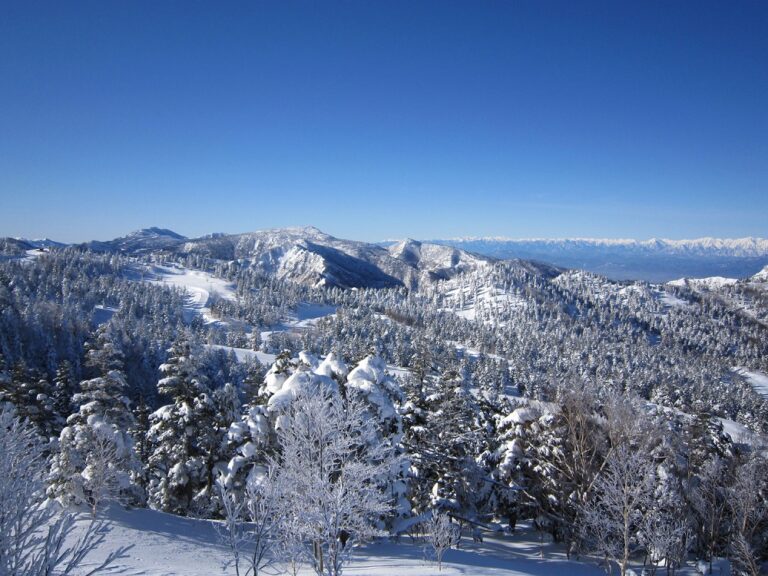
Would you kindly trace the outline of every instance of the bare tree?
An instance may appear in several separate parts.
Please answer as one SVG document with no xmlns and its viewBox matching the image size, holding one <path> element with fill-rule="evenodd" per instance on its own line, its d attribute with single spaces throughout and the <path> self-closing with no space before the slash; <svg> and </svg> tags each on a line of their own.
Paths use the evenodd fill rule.
<svg viewBox="0 0 768 576">
<path fill-rule="evenodd" d="M 727 509 L 726 477 L 728 468 L 722 459 L 714 457 L 703 464 L 698 474 L 692 481 L 688 497 L 690 506 L 696 517 L 695 523 L 697 540 L 709 564 L 709 573 L 712 573 L 712 560 L 721 549 L 721 544 L 724 540 L 723 532 L 726 525 Z"/>
<path fill-rule="evenodd" d="M 768 528 L 768 461 L 757 452 L 747 454 L 747 459 L 739 464 L 735 471 L 733 482 L 728 490 L 728 505 L 732 514 L 730 551 L 732 558 L 740 571 L 751 576 L 757 576 L 760 572 L 760 546 L 764 546 L 765 532 Z"/>
<path fill-rule="evenodd" d="M 81 474 L 87 487 L 88 499 L 91 509 L 92 516 L 95 517 L 98 509 L 102 503 L 118 496 L 120 488 L 120 479 L 121 473 L 116 466 L 119 456 L 113 439 L 96 432 L 92 432 L 93 438 L 90 443 L 91 449 L 86 456 L 86 466 Z"/>
<path fill-rule="evenodd" d="M 314 569 L 318 575 L 340 576 L 354 546 L 386 533 L 378 527 L 382 518 L 393 511 L 393 503 L 381 484 L 398 462 L 394 449 L 390 444 L 379 440 L 375 420 L 366 417 L 366 405 L 349 392 L 346 399 L 320 385 L 305 391 L 295 398 L 282 421 L 278 434 L 281 455 L 273 464 L 277 470 L 276 481 L 283 490 L 281 499 L 287 516 L 306 547 Z"/>
<path fill-rule="evenodd" d="M 651 574 L 655 574 L 658 564 L 666 565 L 667 572 L 674 572 L 684 561 L 688 551 L 688 544 L 690 533 L 690 527 L 684 511 L 678 507 L 673 509 L 655 510 L 646 514 L 643 520 L 640 537 L 640 541 L 645 548 L 652 565 Z"/>
<path fill-rule="evenodd" d="M 276 484 L 273 471 L 268 469 L 263 469 L 263 473 L 258 474 L 259 470 L 252 472 L 247 482 L 245 492 L 242 496 L 236 491 L 228 488 L 221 478 L 216 483 L 221 498 L 225 519 L 220 532 L 232 552 L 236 576 L 241 576 L 241 562 L 247 566 L 242 574 L 257 576 L 278 562 L 281 533 L 285 532 L 281 507 L 281 487 Z"/>
<path fill-rule="evenodd" d="M 622 445 L 613 451 L 602 474 L 595 482 L 593 496 L 581 507 L 581 520 L 586 542 L 593 550 L 604 557 L 609 567 L 611 561 L 617 561 L 622 576 L 626 575 L 635 540 L 643 522 L 643 510 L 649 506 L 653 495 L 654 481 L 653 469 L 649 469 L 650 459 L 648 453 L 628 445 Z"/>
<path fill-rule="evenodd" d="M 64 576 L 75 574 L 88 555 L 105 542 L 106 524 L 92 519 L 78 540 L 72 541 L 76 520 L 72 514 L 61 512 L 58 507 L 47 499 L 45 489 L 47 466 L 42 445 L 31 426 L 15 417 L 13 410 L 4 404 L 0 409 L 0 573 L 4 576 Z M 104 561 L 85 573 L 89 575 L 102 570 L 123 556 L 129 548 L 123 547 L 110 552 Z"/>
<path fill-rule="evenodd" d="M 442 571 L 442 562 L 445 552 L 452 547 L 457 545 L 460 537 L 459 527 L 452 522 L 449 513 L 433 511 L 432 515 L 429 520 L 425 523 L 425 530 L 428 542 L 431 548 L 438 566 L 438 571 Z"/>
</svg>

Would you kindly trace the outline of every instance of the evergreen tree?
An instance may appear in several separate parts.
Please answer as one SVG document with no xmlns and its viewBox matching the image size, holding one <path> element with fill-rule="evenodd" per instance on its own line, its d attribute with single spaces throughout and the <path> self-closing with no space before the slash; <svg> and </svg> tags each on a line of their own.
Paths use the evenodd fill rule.
<svg viewBox="0 0 768 576">
<path fill-rule="evenodd" d="M 172 401 L 150 415 L 150 428 L 148 436 L 151 447 L 151 453 L 148 460 L 148 494 L 150 505 L 155 508 L 180 515 L 204 515 L 209 514 L 214 487 L 213 468 L 213 455 L 216 440 L 215 410 L 206 384 L 194 360 L 190 344 L 184 338 L 175 342 L 169 351 L 168 360 L 159 368 L 163 376 L 158 382 L 158 393 Z"/>
<path fill-rule="evenodd" d="M 64 360 L 58 365 L 52 388 L 53 405 L 55 413 L 65 422 L 72 412 L 72 398 L 75 392 L 71 362 Z"/>
<path fill-rule="evenodd" d="M 80 382 L 80 391 L 72 399 L 79 409 L 68 418 L 59 438 L 60 449 L 53 459 L 52 472 L 51 495 L 65 501 L 77 503 L 88 502 L 94 507 L 105 497 L 114 497 L 132 503 L 143 502 L 143 492 L 138 484 L 141 466 L 133 450 L 133 442 L 129 431 L 135 427 L 135 421 L 129 407 L 125 376 L 122 370 L 122 354 L 114 343 L 108 327 L 104 325 L 97 333 L 95 340 L 88 346 L 87 367 L 98 376 Z"/>
<path fill-rule="evenodd" d="M 266 398 L 261 395 L 260 390 L 264 381 L 264 370 L 257 358 L 253 358 L 248 363 L 244 380 L 241 389 L 242 406 L 254 406 L 265 403 Z"/>
<path fill-rule="evenodd" d="M 146 491 L 147 483 L 147 469 L 150 453 L 150 444 L 148 439 L 148 435 L 150 427 L 150 416 L 152 412 L 143 395 L 142 395 L 133 410 L 134 420 L 135 424 L 129 431 L 133 439 L 136 456 L 141 466 L 141 473 L 137 476 L 137 481 Z"/>
</svg>

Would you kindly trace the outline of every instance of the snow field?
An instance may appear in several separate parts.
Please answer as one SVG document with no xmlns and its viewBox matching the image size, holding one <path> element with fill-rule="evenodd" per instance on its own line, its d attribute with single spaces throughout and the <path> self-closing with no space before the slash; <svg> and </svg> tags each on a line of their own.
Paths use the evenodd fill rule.
<svg viewBox="0 0 768 576">
<path fill-rule="evenodd" d="M 154 265 L 149 269 L 150 275 L 148 281 L 152 283 L 171 286 L 183 289 L 188 295 L 185 311 L 189 318 L 196 314 L 201 315 L 206 323 L 213 323 L 219 321 L 212 316 L 210 307 L 208 305 L 212 294 L 231 300 L 236 300 L 235 286 L 227 281 L 202 271 L 192 270 L 181 267 Z"/>
<path fill-rule="evenodd" d="M 593 562 L 568 560 L 560 546 L 547 541 L 541 546 L 537 534 L 524 524 L 514 535 L 486 536 L 483 543 L 476 543 L 465 533 L 458 549 L 452 549 L 446 552 L 440 573 L 421 539 L 402 536 L 396 541 L 381 541 L 357 549 L 345 571 L 348 576 L 428 576 L 440 574 L 446 576 L 546 576 L 559 574 L 579 576 L 597 576 L 605 572 Z M 118 506 L 112 506 L 105 512 L 111 524 L 105 545 L 88 560 L 96 562 L 117 546 L 133 546 L 127 553 L 108 573 L 130 576 L 209 576 L 234 574 L 234 568 L 226 566 L 230 559 L 229 551 L 219 538 L 216 522 L 180 517 L 148 509 L 126 510 Z M 313 571 L 305 565 L 299 573 L 303 576 L 314 575 Z"/>
<path fill-rule="evenodd" d="M 761 372 L 754 371 L 750 371 L 743 367 L 739 367 L 734 370 L 746 379 L 756 392 L 764 397 L 768 398 L 768 375 Z"/>
</svg>

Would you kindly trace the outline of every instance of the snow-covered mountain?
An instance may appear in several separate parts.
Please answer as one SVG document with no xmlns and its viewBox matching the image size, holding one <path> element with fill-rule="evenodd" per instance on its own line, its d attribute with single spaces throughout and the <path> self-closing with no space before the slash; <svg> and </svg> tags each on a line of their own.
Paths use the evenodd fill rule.
<svg viewBox="0 0 768 576">
<path fill-rule="evenodd" d="M 459 273 L 488 265 L 493 259 L 450 247 L 407 240 L 388 248 L 376 244 L 340 239 L 325 233 L 314 227 L 295 227 L 274 229 L 238 234 L 214 234 L 194 239 L 188 239 L 169 230 L 154 228 L 139 231 L 124 237 L 105 242 L 92 242 L 84 246 L 100 251 L 113 251 L 131 254 L 162 253 L 184 255 L 195 255 L 218 260 L 233 261 L 281 279 L 287 279 L 314 286 L 365 287 L 386 287 L 405 286 L 412 290 L 424 282 L 449 278 Z"/>
<path fill-rule="evenodd" d="M 82 245 L 94 251 L 107 252 L 131 253 L 135 254 L 163 250 L 173 250 L 187 239 L 171 230 L 155 227 L 135 231 L 125 236 L 108 241 L 93 241 Z"/>
<path fill-rule="evenodd" d="M 581 250 L 620 250 L 639 253 L 656 253 L 707 256 L 752 257 L 768 256 L 768 239 L 749 237 L 736 239 L 716 238 L 707 238 L 675 240 L 654 238 L 647 240 L 622 239 L 574 238 L 546 239 L 542 238 L 520 239 L 501 237 L 467 237 L 430 241 L 438 244 L 472 246 L 482 253 L 490 251 L 503 252 L 509 250 L 555 250 L 563 252 L 573 252 Z"/>
<path fill-rule="evenodd" d="M 28 245 L 32 248 L 60 248 L 66 246 L 66 244 L 59 242 L 53 240 L 48 238 L 36 239 L 17 238 L 14 240 L 17 240 Z"/>
<path fill-rule="evenodd" d="M 479 238 L 460 238 L 432 241 L 500 259 L 515 258 L 538 260 L 570 268 L 577 268 L 605 275 L 614 279 L 641 279 L 649 281 L 669 281 L 682 276 L 691 277 L 707 277 L 718 276 L 744 278 L 752 275 L 768 263 L 768 239 L 758 238 L 725 239 L 705 238 L 686 240 L 651 239 L 643 241 L 627 239 L 594 239 L 586 238 L 564 239 L 515 239 L 496 237 Z"/>
<path fill-rule="evenodd" d="M 216 233 L 197 238 L 187 238 L 168 229 L 148 228 L 109 241 L 95 241 L 80 245 L 92 250 L 138 255 L 193 255 L 221 261 L 235 261 L 281 279 L 289 279 L 306 284 L 347 287 L 380 287 L 405 286 L 412 290 L 425 283 L 452 278 L 458 274 L 479 269 L 497 260 L 537 261 L 559 267 L 585 270 L 616 280 L 643 280 L 653 282 L 666 282 L 681 278 L 749 278 L 768 266 L 768 238 L 674 240 L 656 239 L 642 241 L 625 239 L 516 239 L 493 237 L 424 241 L 408 239 L 374 244 L 337 238 L 310 226 L 273 229 L 237 234 Z M 41 247 L 63 247 L 55 241 L 6 239 L 3 251 L 5 255 Z"/>
</svg>

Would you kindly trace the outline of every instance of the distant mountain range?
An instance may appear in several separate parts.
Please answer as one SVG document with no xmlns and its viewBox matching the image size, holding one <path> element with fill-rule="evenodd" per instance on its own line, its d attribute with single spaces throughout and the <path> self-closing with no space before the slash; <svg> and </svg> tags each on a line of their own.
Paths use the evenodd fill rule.
<svg viewBox="0 0 768 576">
<path fill-rule="evenodd" d="M 108 241 L 94 241 L 78 245 L 89 250 L 137 255 L 192 255 L 224 261 L 236 261 L 265 273 L 311 285 L 324 285 L 344 287 L 388 287 L 403 286 L 413 289 L 426 282 L 444 279 L 489 265 L 498 260 L 516 260 L 518 265 L 545 269 L 546 265 L 587 270 L 616 280 L 633 279 L 661 282 L 682 278 L 702 278 L 715 276 L 745 278 L 755 274 L 768 264 L 768 239 L 756 238 L 728 239 L 705 238 L 692 240 L 556 239 L 464 238 L 424 241 L 410 240 L 368 243 L 336 238 L 310 226 L 267 230 L 238 234 L 212 234 L 197 238 L 188 238 L 164 228 L 148 228 Z M 39 248 L 56 248 L 64 245 L 50 240 L 5 239 L 5 246 L 18 252 Z"/>
<path fill-rule="evenodd" d="M 742 278 L 751 276 L 768 264 L 768 239 L 758 238 L 725 239 L 709 238 L 686 240 L 651 239 L 644 241 L 620 239 L 519 239 L 489 237 L 485 238 L 462 238 L 431 240 L 430 242 L 449 246 L 500 259 L 517 258 L 541 261 L 568 268 L 578 268 L 601 274 L 616 280 L 639 279 L 655 282 L 662 282 L 684 277 L 701 277 L 720 276 Z"/>
</svg>

